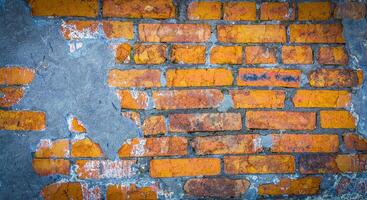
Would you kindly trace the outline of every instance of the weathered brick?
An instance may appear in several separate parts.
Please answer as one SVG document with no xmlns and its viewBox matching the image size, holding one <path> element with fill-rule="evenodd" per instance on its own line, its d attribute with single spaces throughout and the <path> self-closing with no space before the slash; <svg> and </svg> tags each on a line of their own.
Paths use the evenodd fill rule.
<svg viewBox="0 0 367 200">
<path fill-rule="evenodd" d="M 330 134 L 271 134 L 272 140 L 271 152 L 295 152 L 299 153 L 308 152 L 316 153 L 317 152 L 327 152 L 325 153 L 337 152 L 339 148 L 339 140 L 338 135 Z"/>
<path fill-rule="evenodd" d="M 255 86 L 262 87 L 260 86 L 279 87 L 300 87 L 301 71 L 299 70 L 277 69 L 255 68 L 240 68 L 238 72 L 238 77 L 237 84 L 240 86 Z"/>
<path fill-rule="evenodd" d="M 205 57 L 206 48 L 205 46 L 193 45 L 181 45 L 177 44 L 179 45 L 173 45 L 172 49 L 171 58 L 171 62 L 175 63 L 184 64 L 205 64 Z"/>
<path fill-rule="evenodd" d="M 340 172 L 335 161 L 336 155 L 332 154 L 306 154 L 301 156 L 299 163 L 300 167 L 300 172 L 303 174 L 311 174 L 336 173 Z"/>
<path fill-rule="evenodd" d="M 79 179 L 96 179 L 100 178 L 100 161 L 98 160 L 77 160 L 75 164 L 76 164 L 76 173 Z"/>
<path fill-rule="evenodd" d="M 222 16 L 221 11 L 222 6 L 221 2 L 191 2 L 188 7 L 187 10 L 187 15 L 189 20 L 210 20 L 221 19 Z"/>
<path fill-rule="evenodd" d="M 89 187 L 89 185 L 85 183 L 83 185 L 82 183 L 83 198 L 87 200 L 98 199 L 96 200 L 101 199 L 102 199 L 103 194 L 101 194 L 102 192 L 100 188 L 101 187 L 97 185 Z"/>
<path fill-rule="evenodd" d="M 72 117 L 68 119 L 68 123 L 69 127 L 68 127 L 70 132 L 79 133 L 83 133 L 87 132 L 87 130 L 84 125 L 81 121 L 79 121 L 77 117 L 73 117 L 72 115 Z"/>
<path fill-rule="evenodd" d="M 134 31 L 133 22 L 117 21 L 112 21 L 104 20 L 103 23 L 103 30 L 105 34 L 108 39 L 121 38 L 128 40 L 130 40 L 134 38 Z"/>
<path fill-rule="evenodd" d="M 340 46 L 336 47 L 320 47 L 318 54 L 318 62 L 321 64 L 341 65 L 345 65 L 348 64 L 348 56 L 343 46 Z"/>
<path fill-rule="evenodd" d="M 145 0 L 135 0 L 125 1 L 107 0 L 103 0 L 103 17 L 112 17 L 135 18 L 148 18 L 161 19 L 174 18 L 176 15 L 176 10 L 172 0 L 157 0 L 153 1 Z"/>
<path fill-rule="evenodd" d="M 152 44 L 154 45 L 146 44 L 139 44 L 134 46 L 135 53 L 134 55 L 134 59 L 136 64 L 161 64 L 165 62 L 166 58 L 166 52 L 167 46 L 165 45 L 160 45 Z"/>
<path fill-rule="evenodd" d="M 132 48 L 129 44 L 125 43 L 121 44 L 120 44 L 116 47 L 115 54 L 115 62 L 119 64 L 125 63 L 129 63 L 130 61 L 131 52 Z"/>
<path fill-rule="evenodd" d="M 340 171 L 344 173 L 367 172 L 367 154 L 358 154 L 356 155 L 338 155 L 336 158 L 336 163 Z"/>
<path fill-rule="evenodd" d="M 286 31 L 284 25 L 217 25 L 217 36 L 219 42 L 242 43 L 282 43 L 286 42 Z"/>
<path fill-rule="evenodd" d="M 299 3 L 298 6 L 298 19 L 301 20 L 327 20 L 330 18 L 331 10 L 330 6 L 330 2 L 306 2 L 302 3 Z"/>
<path fill-rule="evenodd" d="M 330 111 L 322 110 L 324 111 L 320 111 L 320 120 L 321 128 L 348 128 L 352 129 L 356 127 L 356 121 L 352 114 L 350 112 L 346 111 Z"/>
<path fill-rule="evenodd" d="M 151 177 L 156 178 L 167 178 L 171 177 L 190 176 L 205 176 L 216 175 L 220 174 L 221 168 L 220 159 L 216 158 L 182 158 L 180 159 L 155 159 L 150 161 L 150 173 Z"/>
<path fill-rule="evenodd" d="M 102 157 L 104 156 L 102 150 L 98 144 L 89 139 L 82 139 L 80 140 L 73 140 L 71 144 L 71 157 L 88 157 L 95 158 Z"/>
<path fill-rule="evenodd" d="M 310 85 L 313 87 L 356 87 L 360 85 L 362 81 L 364 75 L 360 75 L 360 70 L 337 69 L 318 69 L 311 72 L 308 77 L 309 79 Z"/>
<path fill-rule="evenodd" d="M 206 108 L 213 108 L 218 107 L 223 100 L 223 95 L 221 91 L 217 89 L 197 89 L 195 90 L 167 90 L 153 91 L 152 95 L 155 108 L 160 110 L 173 109 L 185 109 Z"/>
<path fill-rule="evenodd" d="M 293 20 L 294 18 L 294 12 L 295 11 L 291 12 L 290 11 L 289 3 L 283 2 L 265 2 L 261 4 L 260 11 L 260 19 L 263 20 Z"/>
<path fill-rule="evenodd" d="M 119 185 L 108 185 L 107 188 L 106 199 L 109 200 L 114 200 L 121 199 L 125 200 L 129 199 L 134 200 L 134 199 L 139 200 L 144 200 L 142 199 L 151 200 L 157 200 L 158 198 L 157 192 L 155 188 L 153 187 L 143 187 L 139 188 L 134 184 L 129 185 L 131 186 Z"/>
<path fill-rule="evenodd" d="M 4 68 L 0 68 L 0 85 L 26 85 L 30 84 L 33 80 L 35 75 L 35 71 L 33 69 L 21 67 L 2 67 Z"/>
<path fill-rule="evenodd" d="M 83 198 L 83 192 L 81 184 L 77 182 L 64 182 L 62 183 L 55 183 L 48 185 L 43 188 L 41 193 L 42 197 L 46 200 L 57 200 L 55 199 L 62 200 L 72 199 L 75 200 L 82 200 Z"/>
<path fill-rule="evenodd" d="M 210 62 L 213 64 L 241 64 L 242 62 L 242 47 L 240 46 L 215 46 L 211 49 Z"/>
<path fill-rule="evenodd" d="M 67 160 L 59 159 L 55 160 L 49 159 L 33 159 L 32 163 L 33 169 L 38 175 L 43 176 L 47 176 L 55 174 L 69 175 L 70 162 Z"/>
<path fill-rule="evenodd" d="M 217 178 L 197 178 L 195 179 L 190 179 L 185 183 L 184 188 L 185 193 L 191 196 L 197 197 L 232 198 L 238 198 L 247 191 L 250 185 L 249 181 L 245 179 L 239 179 Z"/>
<path fill-rule="evenodd" d="M 165 118 L 164 116 L 150 116 L 149 118 L 145 119 L 143 126 L 143 131 L 144 135 L 154 135 L 163 134 L 167 132 L 167 127 L 166 123 Z"/>
<path fill-rule="evenodd" d="M 122 70 L 114 69 L 109 72 L 108 78 L 108 82 L 109 86 L 114 87 L 145 87 L 149 88 L 154 87 L 159 87 L 161 86 L 160 79 L 161 74 L 159 70 L 149 69 L 148 69 L 138 70 L 140 69 Z"/>
<path fill-rule="evenodd" d="M 303 177 L 305 178 L 293 179 L 286 178 L 280 179 L 279 183 L 273 184 L 264 184 L 259 186 L 258 191 L 260 195 L 270 195 L 274 196 L 283 195 L 311 195 L 318 194 L 320 190 L 320 186 L 322 179 L 322 177 Z"/>
<path fill-rule="evenodd" d="M 173 114 L 169 115 L 170 124 L 169 128 L 170 132 L 190 132 L 211 131 L 217 131 L 236 130 L 240 130 L 242 127 L 241 115 L 238 113 L 199 113 L 195 114 Z"/>
<path fill-rule="evenodd" d="M 366 13 L 366 7 L 365 3 L 361 2 L 348 2 L 350 1 L 342 3 L 337 4 L 337 5 L 334 11 L 334 18 L 339 19 L 347 18 L 352 19 L 361 19 L 365 17 Z"/>
<path fill-rule="evenodd" d="M 211 35 L 211 27 L 207 24 L 139 24 L 138 28 L 139 32 L 139 37 L 140 41 L 145 42 L 207 42 Z"/>
<path fill-rule="evenodd" d="M 283 46 L 282 49 L 282 60 L 284 64 L 313 64 L 313 54 L 312 50 L 310 46 Z"/>
<path fill-rule="evenodd" d="M 227 86 L 232 85 L 233 81 L 233 76 L 231 71 L 227 69 L 221 68 L 214 68 L 210 69 L 169 69 L 166 74 L 167 84 L 168 87 L 188 87 L 209 86 Z"/>
<path fill-rule="evenodd" d="M 162 137 L 158 138 L 134 138 L 123 143 L 121 147 L 118 152 L 120 158 L 129 157 L 142 157 L 165 156 L 181 156 L 187 154 L 187 139 L 183 137 Z"/>
<path fill-rule="evenodd" d="M 247 46 L 245 49 L 245 60 L 246 64 L 273 64 L 277 62 L 276 54 L 276 50 L 274 48 L 261 46 Z"/>
<path fill-rule="evenodd" d="M 223 11 L 224 9 L 224 20 L 238 21 L 243 20 L 253 21 L 256 20 L 256 3 L 254 2 L 226 2 L 225 1 Z"/>
<path fill-rule="evenodd" d="M 66 1 L 60 0 L 29 0 L 28 2 L 32 10 L 32 16 L 62 16 L 85 17 L 98 17 L 98 0 L 87 0 L 89 1 L 81 0 Z"/>
<path fill-rule="evenodd" d="M 0 110 L 0 130 L 26 131 L 41 131 L 45 129 L 46 127 L 46 116 L 44 112 L 28 111 L 6 111 Z"/>
<path fill-rule="evenodd" d="M 345 147 L 348 150 L 365 151 L 367 150 L 367 139 L 366 139 L 360 135 L 351 133 L 346 133 L 348 134 L 343 134 L 343 139 Z"/>
<path fill-rule="evenodd" d="M 133 165 L 137 164 L 136 163 L 136 160 L 114 160 L 116 161 L 108 160 L 105 160 L 101 161 L 101 170 L 100 177 L 103 178 L 126 178 L 134 176 L 136 173 L 133 169 Z"/>
<path fill-rule="evenodd" d="M 342 90 L 337 91 L 335 90 L 297 90 L 296 93 L 292 99 L 295 107 L 308 107 L 325 108 L 329 107 L 336 108 L 340 108 L 347 107 L 350 103 L 351 99 L 351 95 L 348 91 Z"/>
<path fill-rule="evenodd" d="M 224 157 L 224 169 L 225 173 L 230 174 L 258 174 L 281 173 L 294 173 L 295 169 L 295 158 L 290 155 L 255 155 L 251 156 L 228 156 Z"/>
<path fill-rule="evenodd" d="M 70 152 L 69 151 L 69 140 L 65 139 L 60 139 L 52 141 L 49 139 L 41 139 L 38 145 L 37 144 L 37 149 L 35 153 L 35 157 L 38 158 L 60 158 L 69 157 Z"/>
<path fill-rule="evenodd" d="M 146 109 L 148 106 L 148 97 L 146 92 L 144 91 L 138 91 L 122 90 L 118 90 L 117 93 L 118 96 L 121 101 L 121 108 L 128 109 Z"/>
<path fill-rule="evenodd" d="M 302 112 L 280 111 L 246 111 L 246 120 L 247 128 L 252 129 L 270 129 L 291 130 L 312 130 L 316 128 L 316 112 Z"/>
<path fill-rule="evenodd" d="M 89 21 L 70 20 L 68 21 L 63 21 L 61 28 L 62 34 L 63 32 L 64 39 L 69 40 L 73 40 L 88 39 L 96 37 L 98 33 L 98 28 L 99 22 L 97 21 Z"/>
<path fill-rule="evenodd" d="M 299 43 L 343 43 L 345 42 L 342 32 L 343 34 L 343 29 L 342 25 L 338 24 L 291 24 L 290 27 L 290 42 Z"/>
<path fill-rule="evenodd" d="M 233 104 L 235 108 L 283 108 L 284 106 L 285 96 L 285 92 L 281 90 L 230 90 L 230 94 L 232 97 Z"/>
<path fill-rule="evenodd" d="M 133 122 L 139 127 L 141 126 L 141 122 L 140 115 L 138 112 L 132 111 L 127 111 L 125 112 L 121 112 L 122 116 L 132 121 Z"/>
<path fill-rule="evenodd" d="M 14 105 L 20 101 L 23 98 L 24 94 L 24 90 L 23 88 L 19 88 L 8 87 L 4 88 L 0 88 L 0 95 L 1 93 L 0 102 L 0 107 L 10 107 Z"/>
<path fill-rule="evenodd" d="M 257 153 L 262 151 L 262 148 L 260 135 L 252 134 L 248 134 L 244 135 L 231 135 L 217 136 L 201 137 L 197 137 L 192 141 L 192 145 L 196 154 L 202 155 L 207 154 L 240 154 Z"/>
</svg>

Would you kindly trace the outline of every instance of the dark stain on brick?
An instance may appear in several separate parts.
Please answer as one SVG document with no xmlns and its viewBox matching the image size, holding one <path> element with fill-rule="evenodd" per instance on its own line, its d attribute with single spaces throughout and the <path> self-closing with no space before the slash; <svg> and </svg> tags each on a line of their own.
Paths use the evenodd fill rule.
<svg viewBox="0 0 367 200">
<path fill-rule="evenodd" d="M 260 75 L 254 74 L 247 74 L 243 75 L 242 79 L 246 81 L 253 81 L 264 80 L 268 80 L 271 78 L 266 74 L 265 73 Z"/>
<path fill-rule="evenodd" d="M 278 74 L 274 77 L 278 80 L 279 80 L 287 82 L 297 82 L 299 81 L 299 77 L 292 76 L 288 75 L 280 75 Z"/>
</svg>

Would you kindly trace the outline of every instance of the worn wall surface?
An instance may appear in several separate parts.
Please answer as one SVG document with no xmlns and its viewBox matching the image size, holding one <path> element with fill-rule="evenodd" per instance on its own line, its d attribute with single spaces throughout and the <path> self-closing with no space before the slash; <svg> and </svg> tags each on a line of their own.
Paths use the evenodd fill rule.
<svg viewBox="0 0 367 200">
<path fill-rule="evenodd" d="M 366 2 L 351 2 L 335 1 L 330 2 L 286 1 L 276 2 L 248 1 L 122 0 L 0 0 L 0 199 L 168 199 L 225 198 L 246 199 L 286 197 L 292 199 L 367 199 L 367 83 L 363 76 L 367 71 L 366 48 Z"/>
</svg>

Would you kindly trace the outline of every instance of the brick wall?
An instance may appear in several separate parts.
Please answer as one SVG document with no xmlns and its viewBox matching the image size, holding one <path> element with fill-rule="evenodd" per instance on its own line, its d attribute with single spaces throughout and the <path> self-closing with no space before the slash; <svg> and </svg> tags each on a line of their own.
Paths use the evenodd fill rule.
<svg viewBox="0 0 367 200">
<path fill-rule="evenodd" d="M 133 138 L 123 142 L 117 153 L 119 160 L 113 160 L 105 156 L 102 148 L 90 136 L 94 130 L 88 130 L 76 116 L 69 116 L 67 125 L 71 134 L 68 138 L 51 139 L 45 135 L 32 155 L 33 170 L 40 176 L 51 176 L 60 175 L 69 181 L 57 181 L 43 188 L 39 195 L 46 199 L 146 199 L 169 198 L 162 193 L 175 193 L 180 191 L 164 191 L 160 188 L 164 179 L 180 178 L 182 198 L 243 198 L 252 187 L 260 198 L 285 195 L 305 197 L 320 194 L 329 186 L 320 186 L 329 174 L 364 173 L 367 169 L 367 140 L 357 134 L 356 127 L 359 118 L 352 110 L 352 95 L 359 91 L 363 81 L 363 72 L 348 65 L 350 57 L 345 45 L 341 18 L 361 19 L 365 17 L 365 5 L 361 3 L 303 2 L 298 3 L 280 2 L 189 1 L 183 3 L 166 0 L 147 1 L 143 0 L 120 1 L 116 0 L 76 0 L 72 1 L 54 0 L 28 0 L 32 16 L 46 20 L 61 20 L 60 32 L 65 42 L 69 42 L 71 54 L 85 40 L 94 39 L 103 40 L 110 44 L 115 56 L 114 69 L 107 71 L 107 85 L 115 92 L 121 103 L 117 112 L 134 122 L 141 131 L 141 137 Z M 0 68 L 0 84 L 4 86 L 0 90 L 4 95 L 0 100 L 0 126 L 1 130 L 26 131 L 41 131 L 47 129 L 46 119 L 47 111 L 17 111 L 10 109 L 24 96 L 24 85 L 30 84 L 37 74 L 26 67 L 11 67 Z M 264 181 L 258 181 L 253 177 L 265 177 L 271 177 Z M 147 176 L 150 182 L 141 184 Z"/>
</svg>

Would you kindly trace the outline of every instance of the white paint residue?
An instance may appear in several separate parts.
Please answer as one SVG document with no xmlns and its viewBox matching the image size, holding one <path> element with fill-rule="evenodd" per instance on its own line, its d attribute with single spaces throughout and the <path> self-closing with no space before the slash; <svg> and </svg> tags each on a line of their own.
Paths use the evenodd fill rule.
<svg viewBox="0 0 367 200">
<path fill-rule="evenodd" d="M 97 186 L 95 186 L 90 188 L 89 189 L 88 184 L 84 183 L 81 183 L 83 196 L 83 200 L 97 200 L 101 199 L 100 188 Z"/>
<path fill-rule="evenodd" d="M 253 150 L 256 151 L 257 151 L 257 150 L 262 148 L 262 140 L 260 136 L 256 137 L 253 139 Z"/>
<path fill-rule="evenodd" d="M 36 152 L 37 151 L 42 148 L 47 148 L 45 149 L 50 148 L 52 148 L 50 147 L 54 144 L 53 143 L 50 139 L 41 139 L 38 145 L 37 144 L 37 148 Z"/>
<path fill-rule="evenodd" d="M 131 155 L 134 156 L 143 156 L 145 152 L 145 149 L 146 139 L 142 138 L 138 140 L 140 141 L 139 142 L 138 144 L 134 144 L 132 150 Z"/>
<path fill-rule="evenodd" d="M 102 172 L 101 177 L 104 178 L 119 178 L 130 177 L 134 175 L 136 173 L 132 170 L 132 166 L 135 162 L 135 160 L 126 160 L 114 161 L 108 160 L 102 162 Z"/>
</svg>

